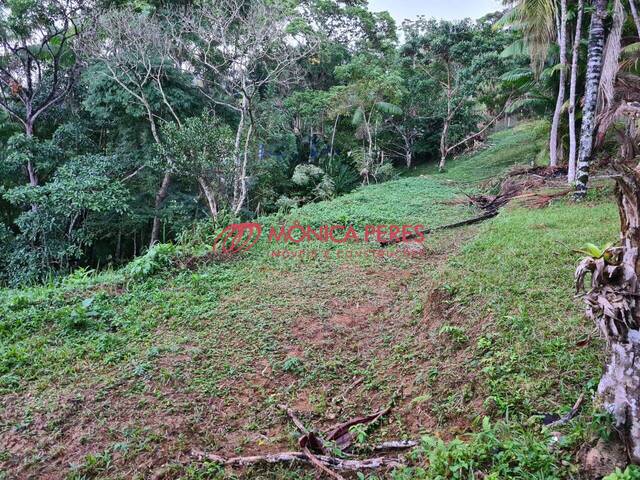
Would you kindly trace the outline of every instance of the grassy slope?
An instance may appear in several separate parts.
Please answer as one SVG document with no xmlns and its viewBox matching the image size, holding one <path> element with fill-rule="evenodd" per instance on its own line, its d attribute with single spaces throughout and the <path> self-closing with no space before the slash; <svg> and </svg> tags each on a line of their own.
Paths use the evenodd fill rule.
<svg viewBox="0 0 640 480">
<path fill-rule="evenodd" d="M 376 433 L 381 438 L 412 438 L 420 434 L 452 435 L 480 429 L 483 415 L 512 422 L 484 428 L 484 433 L 464 444 L 425 443 L 431 455 L 429 469 L 396 472 L 397 478 L 469 478 L 455 466 L 457 460 L 479 465 L 502 478 L 551 478 L 566 470 L 544 447 L 544 433 L 521 428 L 532 413 L 565 410 L 599 373 L 599 341 L 592 340 L 580 348 L 593 329 L 581 316 L 581 306 L 572 300 L 573 248 L 588 240 L 598 244 L 615 237 L 616 211 L 606 198 L 582 205 L 556 205 L 544 210 L 510 209 L 480 228 L 477 236 L 452 255 L 478 228 L 474 227 L 428 238 L 425 255 L 418 258 L 361 256 L 346 260 L 331 250 L 329 258 L 282 259 L 270 257 L 270 247 L 264 243 L 242 260 L 189 270 L 169 270 L 142 281 L 128 281 L 119 273 L 69 279 L 64 286 L 0 292 L 0 446 L 0 461 L 11 476 L 51 474 L 73 478 L 129 478 L 148 472 L 207 479 L 218 470 L 188 455 L 195 448 L 229 454 L 275 451 L 294 446 L 295 434 L 275 406 L 282 401 L 294 407 L 310 425 L 325 426 L 377 408 L 396 398 L 394 414 Z M 532 160 L 541 137 L 539 129 L 526 125 L 492 138 L 493 148 L 451 163 L 448 174 L 404 179 L 362 189 L 337 200 L 303 207 L 286 219 L 317 225 L 337 223 L 365 224 L 404 223 L 438 225 L 473 215 L 470 208 L 448 202 L 470 183 L 496 174 L 511 164 Z M 258 473 L 265 478 L 300 478 L 313 473 L 274 469 Z M 559 455 L 569 454 L 586 429 L 582 421 L 571 433 L 567 447 Z M 494 456 L 496 444 L 514 458 Z M 541 463 L 548 466 L 546 477 L 535 477 Z M 348 391 L 356 378 L 364 381 Z"/>
</svg>

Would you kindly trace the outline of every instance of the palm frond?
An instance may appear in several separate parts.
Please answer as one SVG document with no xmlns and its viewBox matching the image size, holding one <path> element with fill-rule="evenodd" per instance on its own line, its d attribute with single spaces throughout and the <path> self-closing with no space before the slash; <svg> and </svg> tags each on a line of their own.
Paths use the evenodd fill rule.
<svg viewBox="0 0 640 480">
<path fill-rule="evenodd" d="M 529 51 L 527 46 L 523 39 L 518 39 L 508 46 L 500 53 L 500 57 L 503 58 L 517 57 L 518 56 L 529 55 Z"/>
<path fill-rule="evenodd" d="M 376 104 L 376 109 L 381 112 L 386 114 L 393 115 L 400 115 L 404 112 L 400 107 L 394 104 L 387 102 L 382 101 L 377 103 Z"/>
<path fill-rule="evenodd" d="M 365 115 L 364 110 L 360 107 L 358 107 L 354 112 L 352 119 L 352 125 L 357 126 L 361 125 L 364 121 L 365 119 Z"/>
<path fill-rule="evenodd" d="M 557 6 L 555 0 L 513 0 L 514 7 L 501 19 L 501 22 L 516 25 L 522 30 L 524 42 L 530 54 L 532 69 L 536 75 L 541 72 L 548 53 L 549 46 L 556 37 L 556 24 Z"/>
</svg>

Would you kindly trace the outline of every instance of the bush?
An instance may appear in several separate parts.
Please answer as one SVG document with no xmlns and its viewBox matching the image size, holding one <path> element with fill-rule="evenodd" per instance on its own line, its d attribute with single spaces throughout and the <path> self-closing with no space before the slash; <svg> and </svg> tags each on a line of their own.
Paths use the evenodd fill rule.
<svg viewBox="0 0 640 480">
<path fill-rule="evenodd" d="M 137 280 L 146 278 L 159 272 L 169 266 L 176 253 L 176 247 L 172 244 L 157 244 L 152 247 L 142 256 L 135 259 L 125 267 L 125 272 L 127 276 Z"/>
<path fill-rule="evenodd" d="M 607 476 L 602 479 L 604 480 L 640 480 L 640 468 L 636 466 L 632 465 L 623 471 L 619 469 Z"/>
<path fill-rule="evenodd" d="M 465 480 L 477 477 L 477 472 L 484 472 L 486 480 L 513 479 L 542 479 L 549 480 L 563 478 L 557 460 L 549 449 L 549 438 L 541 432 L 526 431 L 512 424 L 500 423 L 493 425 L 485 417 L 481 432 L 471 435 L 467 442 L 457 439 L 447 442 L 435 437 L 423 437 L 421 444 L 415 451 L 414 460 L 428 466 L 400 469 L 393 474 L 394 480 Z"/>
</svg>

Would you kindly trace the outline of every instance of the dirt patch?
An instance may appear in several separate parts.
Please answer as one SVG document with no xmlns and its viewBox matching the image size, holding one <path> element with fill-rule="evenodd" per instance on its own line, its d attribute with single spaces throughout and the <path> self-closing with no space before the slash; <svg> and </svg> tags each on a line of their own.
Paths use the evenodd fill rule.
<svg viewBox="0 0 640 480">
<path fill-rule="evenodd" d="M 177 352 L 166 352 L 153 359 L 150 367 L 140 372 L 89 372 L 69 387 L 27 392 L 2 398 L 0 441 L 6 453 L 1 467 L 14 478 L 58 479 L 74 470 L 88 477 L 137 476 L 176 478 L 192 460 L 191 451 L 197 449 L 225 456 L 275 453 L 296 446 L 290 422 L 275 406 L 280 402 L 288 405 L 310 424 L 325 429 L 342 419 L 368 414 L 393 403 L 395 407 L 380 429 L 384 439 L 416 438 L 425 432 L 446 436 L 468 430 L 472 418 L 482 413 L 482 400 L 472 369 L 467 366 L 477 333 L 464 323 L 462 312 L 456 310 L 445 291 L 437 288 L 432 276 L 470 232 L 464 234 L 447 237 L 447 244 L 428 245 L 421 254 L 408 260 L 375 259 L 372 266 L 337 265 L 335 269 L 323 269 L 310 276 L 295 270 L 269 277 L 269 288 L 255 284 L 229 294 L 198 333 L 183 332 L 190 342 Z M 468 344 L 457 344 L 438 331 L 445 323 L 467 327 Z M 207 322 L 217 322 L 224 316 L 225 326 L 207 334 Z M 168 332 L 161 328 L 156 336 L 165 338 Z M 463 392 L 449 400 L 451 392 Z"/>
</svg>

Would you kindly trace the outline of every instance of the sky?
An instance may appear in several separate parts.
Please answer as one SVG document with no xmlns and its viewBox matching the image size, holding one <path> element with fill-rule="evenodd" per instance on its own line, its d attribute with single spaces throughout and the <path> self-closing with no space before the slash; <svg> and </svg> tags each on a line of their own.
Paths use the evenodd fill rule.
<svg viewBox="0 0 640 480">
<path fill-rule="evenodd" d="M 467 18 L 477 19 L 488 13 L 504 9 L 500 0 L 369 0 L 369 8 L 373 11 L 380 11 L 385 10 L 389 11 L 396 20 L 399 27 L 405 18 L 413 19 L 419 15 L 423 15 L 429 18 L 433 17 L 441 19 L 455 20 Z"/>
</svg>

